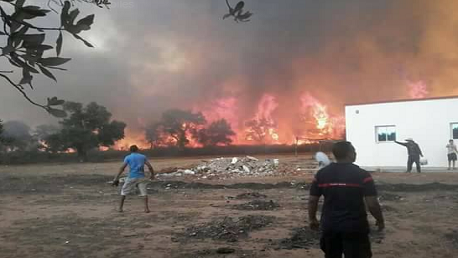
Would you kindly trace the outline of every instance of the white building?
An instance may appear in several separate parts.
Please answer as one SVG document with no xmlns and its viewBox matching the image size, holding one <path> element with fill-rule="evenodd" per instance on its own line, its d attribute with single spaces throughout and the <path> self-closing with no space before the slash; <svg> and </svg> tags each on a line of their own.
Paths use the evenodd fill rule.
<svg viewBox="0 0 458 258">
<path fill-rule="evenodd" d="M 419 145 L 425 157 L 428 161 L 428 167 L 444 167 L 448 166 L 446 146 L 451 138 L 458 144 L 458 96 L 454 97 L 438 98 L 372 103 L 354 104 L 345 106 L 346 126 L 346 138 L 355 146 L 357 153 L 357 164 L 364 167 L 406 167 L 407 159 L 407 151 L 405 147 L 394 143 L 394 139 L 402 142 L 407 138 L 413 138 Z"/>
</svg>

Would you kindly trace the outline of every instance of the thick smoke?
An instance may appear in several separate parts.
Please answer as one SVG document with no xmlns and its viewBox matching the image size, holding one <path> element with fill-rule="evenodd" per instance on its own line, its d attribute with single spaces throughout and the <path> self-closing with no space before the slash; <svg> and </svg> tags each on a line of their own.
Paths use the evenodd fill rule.
<svg viewBox="0 0 458 258">
<path fill-rule="evenodd" d="M 221 20 L 227 10 L 223 0 L 180 0 L 172 1 L 156 0 L 152 1 L 131 1 L 114 4 L 110 11 L 96 10 L 96 24 L 89 36 L 99 48 L 95 50 L 77 50 L 77 43 L 68 39 L 69 47 L 63 52 L 74 58 L 67 73 L 59 74 L 59 84 L 55 86 L 42 86 L 38 97 L 54 94 L 67 99 L 85 102 L 96 101 L 107 106 L 117 118 L 127 122 L 131 131 L 140 131 L 143 125 L 158 118 L 163 111 L 172 107 L 205 111 L 216 110 L 215 105 L 228 102 L 231 111 L 218 111 L 237 127 L 242 127 L 245 120 L 255 118 L 260 100 L 267 94 L 275 97 L 277 108 L 272 114 L 280 131 L 289 131 L 294 135 L 300 129 L 297 118 L 301 116 L 301 95 L 309 94 L 327 106 L 327 111 L 335 115 L 342 115 L 345 103 L 411 98 L 411 83 L 423 83 L 427 97 L 457 94 L 458 36 L 456 29 L 458 18 L 454 13 L 458 3 L 452 0 L 389 0 L 383 1 L 349 0 L 322 1 L 270 0 L 246 0 L 245 8 L 255 13 L 250 22 L 237 24 L 230 19 Z M 12 91 L 0 96 L 1 105 L 0 116 L 6 119 L 28 118 L 33 125 L 40 116 Z M 39 80 L 41 85 L 50 84 L 45 80 Z"/>
</svg>

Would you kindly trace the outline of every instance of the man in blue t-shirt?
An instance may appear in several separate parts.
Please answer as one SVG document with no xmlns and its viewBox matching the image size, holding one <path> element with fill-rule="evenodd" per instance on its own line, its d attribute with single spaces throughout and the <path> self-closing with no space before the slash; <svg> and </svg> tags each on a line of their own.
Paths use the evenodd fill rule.
<svg viewBox="0 0 458 258">
<path fill-rule="evenodd" d="M 127 166 L 129 166 L 129 173 L 127 178 L 121 190 L 121 199 L 118 211 L 123 213 L 123 207 L 126 196 L 131 193 L 136 191 L 137 188 L 140 192 L 140 196 L 144 197 L 145 201 L 145 212 L 148 213 L 150 212 L 148 205 L 147 186 L 150 180 L 154 179 L 154 171 L 152 166 L 147 160 L 146 156 L 138 153 L 138 147 L 135 145 L 131 145 L 130 150 L 131 154 L 125 157 L 124 162 L 114 180 L 113 182 L 114 187 L 119 185 L 119 177 L 124 171 Z M 145 164 L 147 166 L 151 174 L 149 179 L 145 178 L 144 168 Z"/>
</svg>

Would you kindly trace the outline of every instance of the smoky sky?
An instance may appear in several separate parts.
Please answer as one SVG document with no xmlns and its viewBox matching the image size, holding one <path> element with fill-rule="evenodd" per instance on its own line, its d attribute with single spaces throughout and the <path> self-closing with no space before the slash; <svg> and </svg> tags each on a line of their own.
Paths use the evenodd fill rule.
<svg viewBox="0 0 458 258">
<path fill-rule="evenodd" d="M 211 108 L 212 100 L 227 97 L 237 97 L 238 115 L 243 119 L 253 117 L 260 98 L 266 93 L 274 95 L 279 105 L 277 116 L 297 112 L 299 105 L 299 95 L 307 91 L 329 107 L 331 112 L 342 113 L 344 103 L 405 98 L 408 94 L 406 85 L 409 80 L 426 82 L 431 97 L 457 94 L 458 64 L 458 20 L 453 13 L 458 5 L 454 0 L 390 0 L 378 1 L 356 0 L 245 0 L 245 9 L 254 13 L 249 23 L 237 23 L 231 19 L 221 20 L 227 9 L 224 0 L 151 0 L 113 1 L 110 11 L 79 4 L 84 14 L 96 13 L 96 18 L 92 30 L 82 35 L 97 47 L 91 50 L 68 35 L 64 38 L 63 56 L 73 58 L 66 66 L 68 72 L 56 72 L 58 83 L 39 76 L 35 78 L 35 91 L 28 91 L 38 102 L 48 96 L 57 96 L 63 99 L 87 103 L 95 101 L 108 107 L 116 119 L 126 121 L 133 129 L 158 118 L 163 111 L 170 108 Z M 31 126 L 47 123 L 56 123 L 56 119 L 29 104 L 12 88 L 0 80 L 2 88 L 0 96 L 0 118 L 4 120 L 23 120 Z M 6 63 L 0 62 L 0 70 L 10 69 Z M 57 19 L 52 18 L 41 23 L 50 24 Z"/>
</svg>

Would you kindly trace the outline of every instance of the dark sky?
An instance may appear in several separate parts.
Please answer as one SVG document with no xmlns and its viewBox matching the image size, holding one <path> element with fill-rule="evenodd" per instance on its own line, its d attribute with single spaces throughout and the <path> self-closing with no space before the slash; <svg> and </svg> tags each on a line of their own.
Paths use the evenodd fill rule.
<svg viewBox="0 0 458 258">
<path fill-rule="evenodd" d="M 55 95 L 67 100 L 85 102 L 95 101 L 108 107 L 117 119 L 125 120 L 132 129 L 153 120 L 164 110 L 170 108 L 192 108 L 211 109 L 214 100 L 231 97 L 237 99 L 238 116 L 243 119 L 252 117 L 263 94 L 272 94 L 278 103 L 277 116 L 283 116 L 300 108 L 300 94 L 310 93 L 336 114 L 342 114 L 344 103 L 404 98 L 409 97 L 409 84 L 420 81 L 426 85 L 430 96 L 437 96 L 458 94 L 456 85 L 458 60 L 458 16 L 454 15 L 458 2 L 453 0 L 280 0 L 246 0 L 246 9 L 255 13 L 249 23 L 235 23 L 232 19 L 221 20 L 227 9 L 224 0 L 138 0 L 124 1 L 112 0 L 113 4 L 109 10 L 80 5 L 84 14 L 96 13 L 96 20 L 92 30 L 82 35 L 97 47 L 91 50 L 68 35 L 64 38 L 63 56 L 74 59 L 64 66 L 70 71 L 56 73 L 58 83 L 37 76 L 35 82 L 36 90 L 28 92 L 38 101 Z M 0 118 L 4 120 L 23 120 L 31 126 L 57 121 L 41 110 L 30 105 L 12 88 L 0 81 L 2 88 L 0 99 Z M 9 69 L 4 62 L 0 62 L 0 70 Z M 52 24 L 54 18 L 42 22 Z"/>
</svg>

